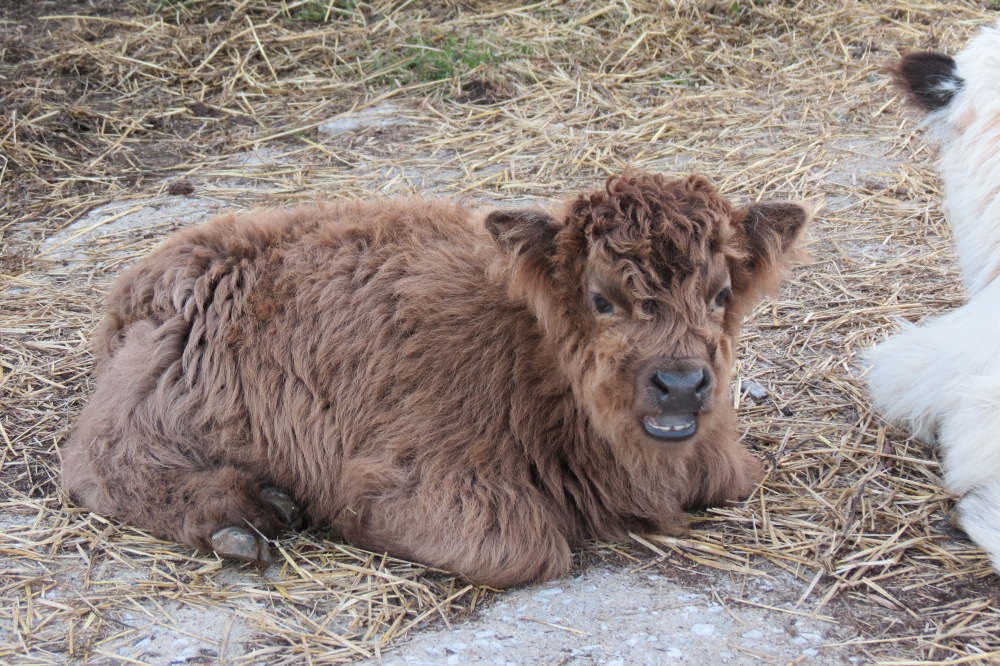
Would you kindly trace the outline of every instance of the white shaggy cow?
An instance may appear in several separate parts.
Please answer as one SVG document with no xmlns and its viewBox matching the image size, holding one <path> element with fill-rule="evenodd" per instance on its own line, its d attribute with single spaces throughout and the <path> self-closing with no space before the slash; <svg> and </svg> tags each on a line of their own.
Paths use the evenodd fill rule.
<svg viewBox="0 0 1000 666">
<path fill-rule="evenodd" d="M 895 78 L 913 102 L 927 112 L 927 132 L 941 145 L 941 172 L 946 191 L 945 209 L 953 226 L 963 281 L 971 297 L 964 306 L 917 326 L 910 325 L 869 352 L 873 367 L 868 378 L 876 407 L 888 418 L 905 423 L 916 436 L 939 447 L 946 487 L 960 496 L 954 516 L 956 524 L 989 553 L 994 567 L 1000 570 L 1000 280 L 996 279 L 1000 273 L 1000 23 L 982 30 L 954 59 L 941 53 L 908 51 L 894 68 Z"/>
</svg>

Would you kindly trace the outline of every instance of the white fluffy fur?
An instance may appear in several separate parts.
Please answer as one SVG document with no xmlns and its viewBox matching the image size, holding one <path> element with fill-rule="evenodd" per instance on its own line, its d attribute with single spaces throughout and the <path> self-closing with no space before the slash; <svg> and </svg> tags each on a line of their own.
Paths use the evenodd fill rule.
<svg viewBox="0 0 1000 666">
<path fill-rule="evenodd" d="M 997 319 L 1000 314 L 1000 283 L 998 279 L 958 309 L 917 326 L 909 326 L 870 351 L 869 358 L 873 365 L 868 377 L 875 405 L 886 418 L 906 424 L 917 437 L 932 443 L 936 431 L 943 462 L 946 485 L 959 495 L 1000 476 L 1000 337 Z"/>
<path fill-rule="evenodd" d="M 929 114 L 926 122 L 932 137 L 942 145 L 941 173 L 946 189 L 945 208 L 952 223 L 963 280 L 971 297 L 963 307 L 917 326 L 911 325 L 871 350 L 869 382 L 875 405 L 887 418 L 905 423 L 917 437 L 929 442 L 937 438 L 946 486 L 960 496 L 957 507 L 958 520 L 968 535 L 988 552 L 995 568 L 1000 570 L 1000 280 L 996 279 L 1000 273 L 1000 23 L 983 30 L 956 56 L 957 74 L 964 82 L 948 105 Z"/>
<path fill-rule="evenodd" d="M 963 280 L 970 294 L 975 294 L 1000 274 L 1000 23 L 982 30 L 955 58 L 958 76 L 964 80 L 964 84 L 948 105 L 927 115 L 927 124 L 930 135 L 940 143 L 942 150 L 940 170 L 946 189 L 945 209 L 953 226 Z"/>
<path fill-rule="evenodd" d="M 963 497 L 959 505 L 961 515 L 960 519 L 967 534 L 972 539 L 990 554 L 994 567 L 1000 569 L 1000 563 L 997 558 L 1000 553 L 1000 504 L 1000 479 L 995 479 L 991 482 L 978 487 Z"/>
</svg>

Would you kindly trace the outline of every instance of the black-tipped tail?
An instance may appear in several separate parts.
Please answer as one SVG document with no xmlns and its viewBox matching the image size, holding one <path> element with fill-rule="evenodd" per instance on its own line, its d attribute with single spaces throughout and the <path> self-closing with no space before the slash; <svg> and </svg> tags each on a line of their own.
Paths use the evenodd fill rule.
<svg viewBox="0 0 1000 666">
<path fill-rule="evenodd" d="M 910 101 L 922 109 L 928 112 L 947 106 L 965 83 L 957 74 L 956 64 L 953 58 L 945 54 L 933 52 L 911 50 L 904 53 L 898 63 L 890 68 L 894 79 L 907 95 Z"/>
</svg>

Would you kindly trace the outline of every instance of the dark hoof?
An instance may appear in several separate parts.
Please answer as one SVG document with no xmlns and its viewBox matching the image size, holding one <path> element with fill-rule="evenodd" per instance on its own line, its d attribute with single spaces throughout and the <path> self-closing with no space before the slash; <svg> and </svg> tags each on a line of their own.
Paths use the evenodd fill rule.
<svg viewBox="0 0 1000 666">
<path fill-rule="evenodd" d="M 967 535 L 962 525 L 960 512 L 957 505 L 945 514 L 945 519 L 953 529 L 964 535 Z"/>
<path fill-rule="evenodd" d="M 284 492 L 276 488 L 269 487 L 264 489 L 260 493 L 260 498 L 274 510 L 278 517 L 289 529 L 294 531 L 302 529 L 304 522 L 304 517 L 298 505 Z"/>
<path fill-rule="evenodd" d="M 216 553 L 224 557 L 260 564 L 267 564 L 270 560 L 269 548 L 265 539 L 246 529 L 238 527 L 227 527 L 216 532 L 210 539 L 211 544 Z"/>
</svg>

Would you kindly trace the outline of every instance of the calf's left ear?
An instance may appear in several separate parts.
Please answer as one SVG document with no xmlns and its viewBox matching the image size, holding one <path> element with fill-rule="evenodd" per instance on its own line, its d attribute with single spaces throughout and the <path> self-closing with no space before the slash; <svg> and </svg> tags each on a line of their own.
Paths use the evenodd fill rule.
<svg viewBox="0 0 1000 666">
<path fill-rule="evenodd" d="M 782 270 L 790 258 L 800 253 L 796 250 L 797 241 L 812 217 L 811 209 L 800 202 L 759 202 L 739 209 L 734 217 L 734 223 L 741 228 L 747 255 L 739 264 L 739 270 L 735 270 L 732 275 L 734 292 L 754 296 L 774 292 L 780 283 Z"/>
</svg>

